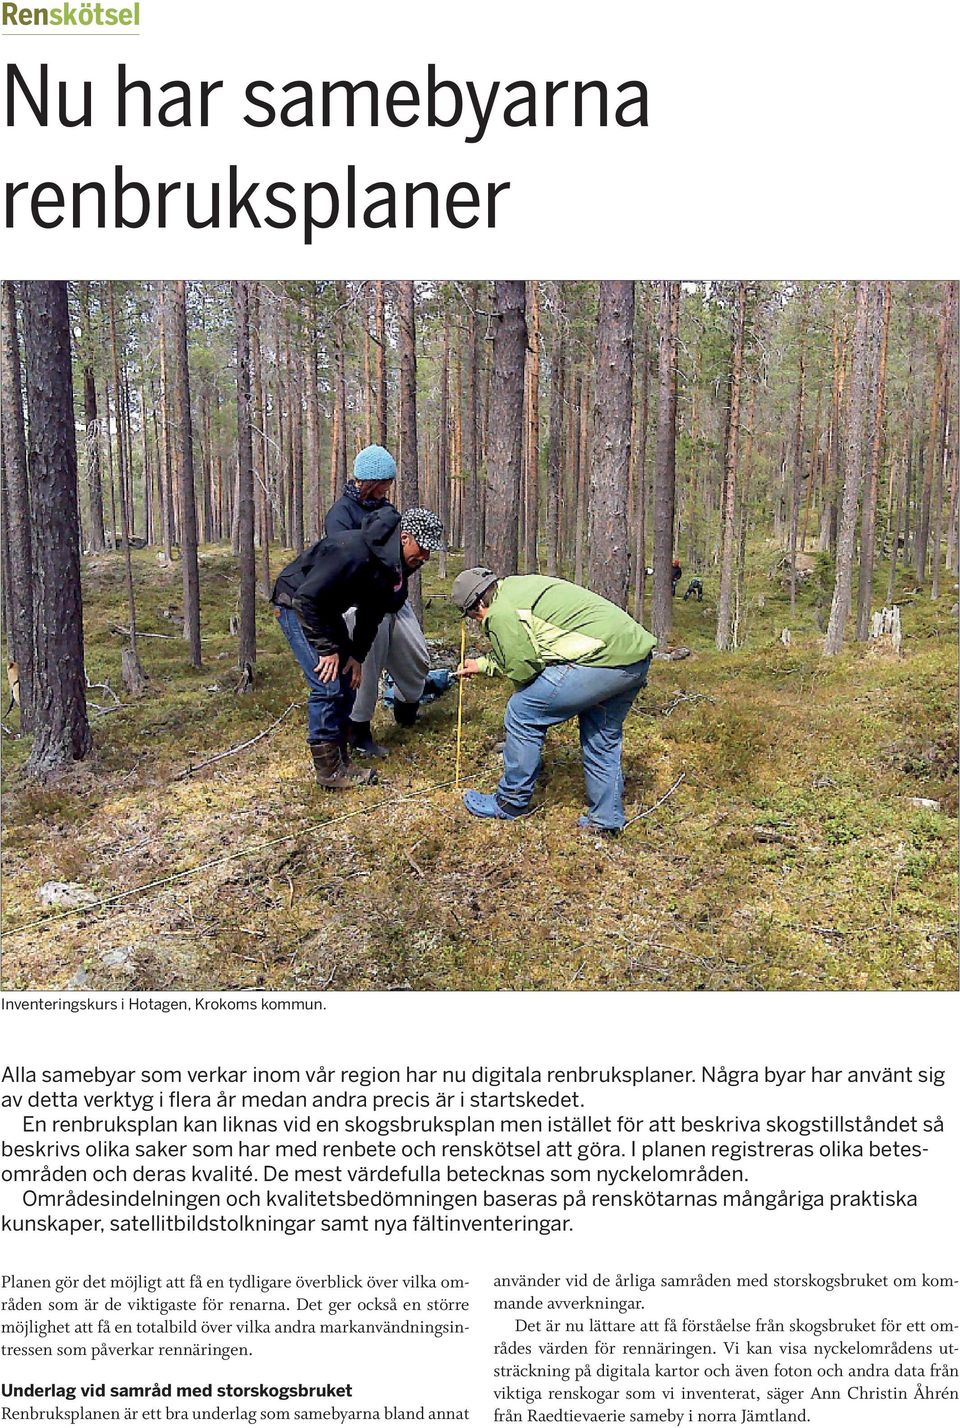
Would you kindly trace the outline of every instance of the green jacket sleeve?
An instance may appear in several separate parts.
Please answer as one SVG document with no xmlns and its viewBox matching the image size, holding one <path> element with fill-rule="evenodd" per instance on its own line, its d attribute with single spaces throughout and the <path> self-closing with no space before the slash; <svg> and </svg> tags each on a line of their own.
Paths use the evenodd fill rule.
<svg viewBox="0 0 960 1428">
<path fill-rule="evenodd" d="M 502 609 L 494 607 L 486 621 L 486 632 L 491 644 L 491 656 L 478 662 L 485 673 L 500 673 L 520 686 L 529 683 L 541 673 L 545 666 L 527 632 L 520 620 L 515 609 L 506 606 Z"/>
</svg>

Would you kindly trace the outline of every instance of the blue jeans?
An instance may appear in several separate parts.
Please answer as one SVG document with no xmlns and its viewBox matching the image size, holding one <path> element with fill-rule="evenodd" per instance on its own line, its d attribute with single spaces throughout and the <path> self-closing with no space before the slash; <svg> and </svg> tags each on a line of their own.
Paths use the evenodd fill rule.
<svg viewBox="0 0 960 1428">
<path fill-rule="evenodd" d="M 314 672 L 318 654 L 307 638 L 294 609 L 287 607 L 279 607 L 279 624 L 302 670 L 310 691 L 307 706 L 307 741 L 310 745 L 325 742 L 338 742 L 346 731 L 347 723 L 355 698 L 355 691 L 347 686 L 339 679 L 324 684 Z"/>
<path fill-rule="evenodd" d="M 498 802 L 509 813 L 523 812 L 530 803 L 540 765 L 547 728 L 578 716 L 590 823 L 616 830 L 624 826 L 623 795 L 624 784 L 621 763 L 623 724 L 639 690 L 646 685 L 650 658 L 629 666 L 609 668 L 568 663 L 548 666 L 536 679 L 513 694 L 507 705 L 505 717 L 506 741 L 503 758 L 504 771 L 497 793 Z"/>
</svg>

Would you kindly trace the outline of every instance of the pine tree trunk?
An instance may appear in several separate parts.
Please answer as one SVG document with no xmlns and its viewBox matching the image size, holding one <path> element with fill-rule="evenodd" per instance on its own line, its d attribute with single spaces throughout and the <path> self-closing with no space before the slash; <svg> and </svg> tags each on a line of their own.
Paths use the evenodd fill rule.
<svg viewBox="0 0 960 1428">
<path fill-rule="evenodd" d="M 558 300 L 551 378 L 546 536 L 547 552 L 547 575 L 558 576 L 560 567 L 560 509 L 562 470 L 565 368 L 565 336 L 563 311 Z"/>
<path fill-rule="evenodd" d="M 420 504 L 420 487 L 417 412 L 417 375 L 415 290 L 413 281 L 405 280 L 398 284 L 401 343 L 401 374 L 400 391 L 401 413 L 401 453 L 400 476 L 401 508 L 405 511 Z M 419 577 L 414 575 L 409 582 L 410 602 L 418 618 L 422 621 L 422 595 Z"/>
<path fill-rule="evenodd" d="M 589 449 L 591 429 L 590 418 L 592 387 L 592 372 L 588 369 L 583 376 L 580 391 L 578 454 L 576 478 L 576 514 L 574 548 L 574 578 L 576 583 L 583 583 L 585 571 L 588 525 L 589 469 Z"/>
<path fill-rule="evenodd" d="M 24 343 L 29 431 L 28 462 L 32 519 L 33 603 L 35 666 L 33 721 L 34 741 L 25 772 L 43 779 L 88 756 L 92 743 L 86 707 L 77 495 L 77 464 L 67 291 L 65 282 L 30 282 L 23 284 Z"/>
<path fill-rule="evenodd" d="M 236 320 L 238 470 L 239 474 L 238 515 L 240 558 L 240 591 L 238 664 L 241 674 L 238 692 L 244 692 L 252 686 L 256 657 L 256 560 L 254 546 L 254 479 L 250 334 L 250 283 L 238 280 L 234 285 Z"/>
<path fill-rule="evenodd" d="M 465 486 L 463 506 L 463 543 L 465 568 L 475 568 L 481 557 L 480 526 L 480 502 L 478 456 L 478 383 L 479 375 L 477 307 L 479 300 L 479 286 L 475 283 L 468 288 L 467 298 L 468 306 L 466 329 L 466 353 L 464 367 L 463 472 Z"/>
<path fill-rule="evenodd" d="M 137 644 L 137 621 L 130 540 L 131 528 L 129 505 L 129 488 L 127 476 L 131 455 L 126 424 L 123 418 L 121 404 L 117 399 L 116 421 L 118 484 L 125 581 L 128 607 L 129 639 L 128 655 L 124 667 L 124 680 L 131 693 L 135 696 L 142 692 L 146 677 L 140 663 Z M 111 352 L 115 400 L 123 388 L 119 358 L 114 284 L 108 283 Z"/>
<path fill-rule="evenodd" d="M 265 400 L 260 339 L 260 284 L 255 282 L 250 285 L 250 321 L 252 384 L 252 421 L 255 431 L 255 516 L 259 537 L 259 589 L 262 596 L 267 599 L 271 592 L 269 499 L 268 482 L 268 461 Z M 319 478 L 320 456 L 318 441 L 317 456 L 317 469 L 313 477 L 317 487 L 317 509 L 319 513 Z M 318 514 L 317 532 L 321 533 Z"/>
<path fill-rule="evenodd" d="M 172 334 L 176 370 L 177 416 L 177 448 L 180 502 L 181 558 L 183 585 L 184 637 L 188 640 L 190 664 L 195 668 L 201 668 L 200 607 L 197 522 L 194 479 L 193 437 L 189 379 L 186 310 L 186 281 L 178 280 L 172 284 L 171 303 Z"/>
<path fill-rule="evenodd" d="M 944 481 L 947 450 L 947 441 L 950 424 L 949 393 L 950 383 L 949 363 L 944 373 L 940 438 L 934 482 L 932 523 L 932 541 L 930 557 L 931 579 L 931 600 L 938 600 L 940 596 L 941 574 L 941 555 Z"/>
<path fill-rule="evenodd" d="M 345 331 L 345 312 L 347 301 L 346 285 L 339 281 L 335 286 L 336 311 L 335 318 L 335 349 L 336 371 L 335 375 L 336 425 L 335 460 L 335 477 L 331 503 L 343 492 L 348 478 L 348 448 L 346 382 Z"/>
<path fill-rule="evenodd" d="M 668 640 L 672 623 L 672 569 L 675 509 L 677 380 L 676 361 L 680 303 L 680 282 L 660 282 L 657 438 L 654 501 L 652 622 L 657 641 L 664 645 Z"/>
<path fill-rule="evenodd" d="M 524 373 L 527 338 L 524 281 L 499 281 L 495 283 L 493 357 L 489 405 L 487 460 L 486 564 L 500 577 L 516 573 L 518 566 L 518 533 L 524 424 Z"/>
<path fill-rule="evenodd" d="M 316 313 L 311 309 L 310 334 L 305 346 L 303 378 L 305 390 L 305 422 L 306 426 L 304 494 L 305 508 L 305 545 L 311 544 L 322 536 L 323 518 L 319 473 L 321 468 L 320 415 L 317 368 L 318 357 L 316 339 Z"/>
<path fill-rule="evenodd" d="M 634 522 L 633 583 L 633 606 L 635 619 L 642 624 L 644 617 L 644 600 L 646 577 L 647 454 L 649 422 L 649 313 L 645 296 L 640 339 L 640 391 L 637 427 L 637 448 L 634 454 L 635 474 L 633 518 Z"/>
<path fill-rule="evenodd" d="M 733 648 L 733 619 L 736 530 L 735 522 L 740 419 L 740 405 L 746 313 L 746 284 L 739 281 L 732 348 L 729 391 L 730 395 L 726 447 L 720 583 L 716 645 L 721 652 Z M 794 561 L 796 552 L 796 518 L 799 502 L 799 487 L 795 484 L 794 510 L 792 520 L 792 544 Z M 798 426 L 802 435 L 802 395 L 798 401 Z"/>
<path fill-rule="evenodd" d="M 168 563 L 172 561 L 172 550 L 177 538 L 176 530 L 173 471 L 173 397 L 169 374 L 166 285 L 161 281 L 158 294 L 159 330 L 159 349 L 162 427 L 162 456 L 161 479 L 163 491 L 163 534 L 164 554 Z"/>
<path fill-rule="evenodd" d="M 747 436 L 743 464 L 743 479 L 740 484 L 739 507 L 737 514 L 737 561 L 732 628 L 732 647 L 737 648 L 743 643 L 743 598 L 746 564 L 746 544 L 749 522 L 751 489 L 753 470 L 753 458 L 757 389 L 755 380 L 751 387 L 747 418 Z"/>
<path fill-rule="evenodd" d="M 536 573 L 538 569 L 539 486 L 539 434 L 540 422 L 539 399 L 540 373 L 540 310 L 538 284 L 534 281 L 527 284 L 527 297 L 529 316 L 525 380 L 526 429 L 525 434 L 523 527 L 524 531 L 523 564 L 525 573 Z"/>
<path fill-rule="evenodd" d="M 588 587 L 625 609 L 630 579 L 630 547 L 627 518 L 630 465 L 630 428 L 631 424 L 635 299 L 633 282 L 600 282 L 592 466 L 589 488 L 588 553 Z"/>
<path fill-rule="evenodd" d="M 450 354 L 450 321 L 449 312 L 445 306 L 444 314 L 441 383 L 441 404 L 438 449 L 438 484 L 437 511 L 448 539 L 450 539 L 450 443 L 449 420 Z M 447 578 L 447 555 L 445 549 L 438 554 L 438 574 L 441 579 Z"/>
<path fill-rule="evenodd" d="M 869 639 L 876 542 L 876 520 L 879 474 L 883 438 L 886 372 L 891 296 L 890 282 L 875 286 L 874 319 L 874 344 L 877 354 L 876 370 L 871 397 L 870 429 L 871 441 L 864 494 L 861 527 L 856 639 L 862 643 Z"/>
<path fill-rule="evenodd" d="M 143 468 L 144 520 L 144 535 L 148 547 L 154 543 L 155 511 L 153 493 L 153 481 L 152 456 L 149 437 L 149 426 L 147 414 L 146 379 L 141 361 L 140 372 L 139 398 L 141 417 L 141 444 Z"/>
<path fill-rule="evenodd" d="M 30 493 L 22 399 L 20 355 L 16 315 L 16 294 L 13 282 L 4 281 L 2 285 L 2 340 L 0 344 L 0 404 L 4 466 L 3 500 L 8 560 L 5 594 L 11 639 L 11 655 L 18 667 L 20 683 L 20 706 L 21 726 L 25 731 L 31 729 L 35 702 L 34 567 Z"/>
<path fill-rule="evenodd" d="M 847 620 L 850 612 L 852 591 L 852 573 L 858 505 L 863 478 L 863 449 L 866 400 L 870 283 L 861 280 L 857 285 L 852 380 L 844 443 L 844 484 L 837 546 L 835 583 L 829 621 L 823 648 L 825 656 L 837 655 L 843 646 Z"/>
<path fill-rule="evenodd" d="M 375 287 L 375 331 L 377 348 L 376 357 L 377 387 L 377 443 L 386 448 L 388 440 L 388 390 L 385 303 L 385 285 L 383 280 L 377 280 Z"/>
<path fill-rule="evenodd" d="M 91 353 L 93 345 L 89 308 L 89 284 L 85 282 L 81 284 L 81 305 L 84 353 L 83 371 L 86 469 L 88 492 L 89 545 L 92 553 L 102 553 L 106 548 L 103 514 L 103 502 L 100 460 L 100 437 L 95 376 Z"/>
<path fill-rule="evenodd" d="M 931 507 L 935 482 L 934 476 L 940 457 L 941 407 L 950 300 L 950 289 L 948 284 L 943 290 L 935 354 L 933 387 L 931 395 L 929 425 L 926 447 L 926 455 L 923 465 L 923 479 L 917 535 L 916 566 L 918 583 L 922 585 L 926 579 Z"/>
<path fill-rule="evenodd" d="M 798 320 L 800 325 L 798 359 L 797 401 L 792 462 L 789 556 L 790 600 L 791 616 L 796 612 L 797 572 L 797 555 L 799 539 L 799 517 L 802 488 L 805 385 L 805 367 L 807 308 L 806 289 L 801 282 Z M 722 649 L 729 648 L 729 645 L 719 645 L 719 630 L 718 626 L 718 647 Z"/>
</svg>

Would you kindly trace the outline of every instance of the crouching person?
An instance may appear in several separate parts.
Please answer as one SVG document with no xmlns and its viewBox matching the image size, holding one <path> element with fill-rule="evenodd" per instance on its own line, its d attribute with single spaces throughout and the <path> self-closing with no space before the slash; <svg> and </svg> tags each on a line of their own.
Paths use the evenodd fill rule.
<svg viewBox="0 0 960 1428">
<path fill-rule="evenodd" d="M 386 758 L 390 750 L 374 742 L 372 724 L 379 694 L 380 678 L 385 669 L 391 676 L 396 690 L 393 708 L 395 723 L 408 728 L 415 722 L 429 667 L 429 653 L 421 627 L 408 601 L 395 612 L 388 614 L 380 624 L 363 667 L 362 676 L 348 724 L 348 734 L 352 750 L 365 757 Z M 328 511 L 325 518 L 325 535 L 332 536 L 360 528 L 372 512 L 393 511 L 390 495 L 397 473 L 394 457 L 384 448 L 374 444 L 363 449 L 355 458 L 352 479 L 341 496 Z M 347 627 L 351 628 L 353 616 L 349 611 L 346 617 Z"/>
<path fill-rule="evenodd" d="M 489 568 L 464 571 L 454 582 L 452 597 L 463 613 L 481 624 L 492 645 L 490 656 L 466 660 L 457 672 L 463 677 L 482 674 L 507 676 L 518 687 L 506 705 L 503 777 L 494 796 L 470 790 L 463 796 L 467 810 L 478 817 L 515 819 L 528 810 L 539 769 L 548 728 L 578 717 L 588 808 L 579 826 L 606 833 L 616 833 L 624 826 L 622 754 L 623 724 L 639 690 L 645 686 L 655 637 L 614 604 L 577 585 L 551 577 L 515 576 L 499 580 Z"/>
<path fill-rule="evenodd" d="M 440 520 L 430 511 L 415 507 L 401 515 L 392 508 L 373 513 L 359 529 L 324 538 L 291 562 L 278 576 L 272 595 L 280 625 L 308 684 L 307 733 L 318 784 L 338 790 L 376 781 L 372 770 L 356 768 L 349 757 L 349 721 L 364 662 L 383 618 L 398 611 L 406 601 L 408 578 L 442 545 L 443 531 Z M 343 616 L 350 608 L 355 611 L 351 633 Z"/>
</svg>

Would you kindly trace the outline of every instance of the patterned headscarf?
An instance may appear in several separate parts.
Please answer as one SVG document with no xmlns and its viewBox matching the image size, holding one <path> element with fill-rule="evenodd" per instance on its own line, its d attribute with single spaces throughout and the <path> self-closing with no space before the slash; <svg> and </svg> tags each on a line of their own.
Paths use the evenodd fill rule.
<svg viewBox="0 0 960 1428">
<path fill-rule="evenodd" d="M 418 507 L 409 509 L 402 514 L 399 531 L 411 535 L 421 548 L 428 551 L 439 551 L 444 549 L 444 531 L 442 523 L 437 515 L 428 509 Z"/>
</svg>

